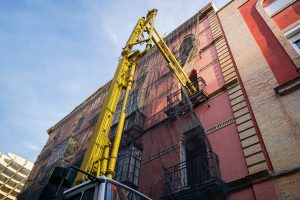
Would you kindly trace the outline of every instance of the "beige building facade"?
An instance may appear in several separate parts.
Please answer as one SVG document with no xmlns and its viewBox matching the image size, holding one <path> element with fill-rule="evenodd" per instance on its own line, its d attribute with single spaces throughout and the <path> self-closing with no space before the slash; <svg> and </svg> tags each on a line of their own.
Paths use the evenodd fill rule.
<svg viewBox="0 0 300 200">
<path fill-rule="evenodd" d="M 12 200 L 16 199 L 18 195 L 21 191 L 33 166 L 33 163 L 28 160 L 25 159 L 12 153 L 8 153 L 8 155 L 4 155 L 6 154 L 0 152 L 0 199 L 3 200 Z"/>
<path fill-rule="evenodd" d="M 287 199 L 295 200 L 300 199 L 300 114 L 299 66 L 300 49 L 298 36 L 300 37 L 299 31 L 300 17 L 300 1 L 278 0 L 273 1 L 253 0 L 232 0 L 218 12 L 219 18 L 237 68 L 239 79 L 242 80 L 247 99 L 252 109 L 252 113 L 256 118 L 255 124 L 260 134 L 257 136 L 253 136 L 252 153 L 254 155 L 261 150 L 254 145 L 260 140 L 264 141 L 265 147 L 264 155 L 268 158 L 269 166 L 261 165 L 256 171 L 267 169 L 272 178 L 273 183 L 277 192 L 278 199 L 286 200 Z M 260 159 L 257 154 L 256 159 Z M 292 41 L 291 38 L 297 38 Z"/>
</svg>

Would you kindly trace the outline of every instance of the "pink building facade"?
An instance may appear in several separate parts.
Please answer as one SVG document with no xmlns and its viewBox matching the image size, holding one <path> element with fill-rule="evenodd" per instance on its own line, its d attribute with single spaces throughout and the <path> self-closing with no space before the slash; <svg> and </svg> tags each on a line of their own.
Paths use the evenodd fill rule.
<svg viewBox="0 0 300 200">
<path fill-rule="evenodd" d="M 254 23 L 248 16 L 250 7 L 239 7 L 235 5 L 240 1 L 236 0 L 229 3 L 219 11 L 215 10 L 213 5 L 209 4 L 168 35 L 165 39 L 170 48 L 179 61 L 190 78 L 199 91 L 196 95 L 190 98 L 186 96 L 175 76 L 169 70 L 167 64 L 155 48 L 150 52 L 139 62 L 136 72 L 134 88 L 131 93 L 127 111 L 127 115 L 119 157 L 116 179 L 138 190 L 154 199 L 228 199 L 232 200 L 249 199 L 263 200 L 268 199 L 283 199 L 279 191 L 281 188 L 276 181 L 280 178 L 275 173 L 278 165 L 274 163 L 274 155 L 264 128 L 261 122 L 261 115 L 257 113 L 258 107 L 257 101 L 249 90 L 249 81 L 244 78 L 248 68 L 239 61 L 247 61 L 256 59 L 247 54 L 247 50 L 237 52 L 234 45 L 243 44 L 243 40 L 236 35 L 237 42 L 234 41 L 235 33 L 230 31 L 230 28 L 242 29 L 241 34 L 249 34 L 250 29 L 242 27 L 239 23 L 247 24 Z M 38 199 L 38 195 L 47 183 L 52 170 L 56 165 L 65 166 L 80 166 L 89 138 L 92 133 L 102 103 L 108 89 L 109 82 L 83 102 L 64 118 L 48 130 L 49 138 L 37 160 L 19 199 Z M 277 79 L 279 84 L 283 84 L 298 77 L 297 71 L 287 69 L 287 75 Z M 118 119 L 119 104 L 113 123 L 110 136 L 113 139 Z M 279 22 L 281 17 L 272 18 L 281 27 L 287 26 L 284 21 Z M 230 21 L 230 10 L 240 17 Z M 296 17 L 291 15 L 291 21 Z M 276 65 L 273 71 L 277 73 Z M 254 29 L 253 35 L 257 34 Z"/>
</svg>

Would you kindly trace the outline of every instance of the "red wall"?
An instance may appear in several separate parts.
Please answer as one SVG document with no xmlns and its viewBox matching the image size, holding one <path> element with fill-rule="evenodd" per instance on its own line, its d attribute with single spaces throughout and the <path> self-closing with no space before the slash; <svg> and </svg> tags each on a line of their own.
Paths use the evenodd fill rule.
<svg viewBox="0 0 300 200">
<path fill-rule="evenodd" d="M 268 181 L 263 182 L 253 185 L 254 192 L 256 197 L 256 200 L 275 200 L 279 199 L 277 197 L 275 188 L 273 182 L 270 180 Z"/>
<path fill-rule="evenodd" d="M 248 175 L 248 171 L 242 150 L 241 144 L 239 138 L 235 124 L 231 124 L 222 129 L 208 135 L 208 138 L 211 143 L 213 151 L 218 155 L 219 159 L 222 178 L 226 182 L 228 182 L 242 178 Z"/>
<path fill-rule="evenodd" d="M 233 114 L 231 108 L 228 95 L 227 93 L 224 93 L 212 99 L 207 103 L 211 106 L 210 107 L 206 104 L 204 104 L 196 108 L 196 112 L 201 121 L 204 128 L 206 129 L 221 123 L 231 118 L 233 118 Z"/>
<path fill-rule="evenodd" d="M 180 150 L 178 149 L 168 153 L 143 164 L 142 164 L 140 173 L 139 182 L 139 190 L 143 193 L 149 196 L 154 199 L 160 199 L 164 194 L 165 183 L 164 182 L 164 168 L 168 168 L 180 162 Z M 173 124 L 169 124 L 160 127 L 143 135 L 142 140 L 143 147 L 143 151 L 142 158 L 143 160 L 158 153 L 163 149 L 180 143 L 180 139 L 181 135 L 177 127 L 172 125 Z"/>
<path fill-rule="evenodd" d="M 273 33 L 258 12 L 255 7 L 257 0 L 250 0 L 242 6 L 239 9 L 242 16 L 257 44 L 270 67 L 275 77 L 279 84 L 282 84 L 299 76 L 298 72 L 296 71 L 296 67 Z"/>
<path fill-rule="evenodd" d="M 248 172 L 242 149 L 241 144 L 237 130 L 236 126 L 234 123 L 207 135 L 211 144 L 213 151 L 219 156 L 220 166 L 222 177 L 226 182 L 235 180 L 243 177 L 248 175 Z M 231 108 L 227 92 L 220 95 L 212 99 L 208 102 L 210 107 L 205 104 L 196 109 L 196 111 L 201 121 L 204 128 L 207 129 L 217 124 L 219 124 L 234 117 Z"/>
<path fill-rule="evenodd" d="M 297 1 L 291 5 L 274 16 L 272 18 L 277 25 L 281 30 L 287 27 L 293 23 L 300 19 L 300 1 Z"/>
<path fill-rule="evenodd" d="M 248 175 L 248 172 L 236 126 L 234 123 L 221 129 L 209 134 L 208 138 L 211 144 L 213 151 L 218 155 L 220 164 L 222 179 L 227 182 L 242 178 Z M 175 150 L 175 151 L 168 153 L 161 157 L 145 163 L 142 166 L 139 181 L 144 184 L 140 184 L 140 191 L 150 196 L 155 199 L 159 199 L 164 193 L 164 169 L 172 166 L 181 162 L 180 155 L 180 149 Z M 180 139 L 184 131 L 185 127 L 187 123 L 185 117 L 169 124 L 160 127 L 145 134 L 142 139 L 143 147 L 143 160 L 158 153 L 163 149 L 180 143 Z M 227 92 L 213 98 L 209 102 L 210 108 L 206 103 L 196 108 L 195 111 L 205 129 L 207 129 L 234 117 L 233 116 Z"/>
<path fill-rule="evenodd" d="M 229 195 L 228 200 L 275 200 L 279 199 L 277 197 L 275 188 L 272 181 L 271 180 L 263 182 L 259 183 L 258 183 L 252 186 L 242 190 L 234 192 Z"/>
</svg>

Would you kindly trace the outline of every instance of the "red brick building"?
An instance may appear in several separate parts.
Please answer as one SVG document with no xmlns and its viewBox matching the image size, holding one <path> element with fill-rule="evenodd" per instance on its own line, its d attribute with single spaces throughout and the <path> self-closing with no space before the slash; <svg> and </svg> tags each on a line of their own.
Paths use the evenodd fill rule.
<svg viewBox="0 0 300 200">
<path fill-rule="evenodd" d="M 300 91 L 296 90 L 299 85 L 299 38 L 299 1 L 278 0 L 273 2 L 258 2 L 254 0 L 233 0 L 217 12 L 210 3 L 168 35 L 165 39 L 175 55 L 200 92 L 191 99 L 186 97 L 176 77 L 168 70 L 166 62 L 155 48 L 144 57 L 139 64 L 136 72 L 135 85 L 130 96 L 116 179 L 135 188 L 154 199 L 255 199 L 259 200 L 270 199 L 299 199 L 299 157 L 300 159 L 299 132 L 300 111 L 299 100 Z M 52 169 L 57 165 L 80 165 L 81 160 L 109 85 L 108 83 L 97 91 L 68 115 L 48 130 L 49 138 L 34 167 L 19 199 L 35 199 L 46 184 Z M 118 117 L 117 111 L 111 130 L 111 137 L 113 139 Z"/>
</svg>

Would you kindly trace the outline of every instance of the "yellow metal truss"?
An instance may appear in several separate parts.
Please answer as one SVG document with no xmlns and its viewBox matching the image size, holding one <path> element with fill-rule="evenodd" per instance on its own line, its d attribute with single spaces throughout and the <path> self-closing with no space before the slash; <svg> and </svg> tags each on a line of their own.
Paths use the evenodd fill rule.
<svg viewBox="0 0 300 200">
<path fill-rule="evenodd" d="M 83 170 L 96 176 L 105 175 L 111 178 L 113 177 L 123 129 L 126 115 L 125 110 L 129 94 L 133 84 L 134 76 L 136 65 L 141 57 L 149 51 L 152 46 L 152 42 L 154 43 L 168 64 L 169 68 L 176 76 L 182 85 L 186 90 L 190 96 L 194 95 L 197 91 L 192 83 L 175 57 L 163 39 L 154 27 L 154 20 L 157 13 L 156 9 L 149 11 L 146 17 L 139 19 L 124 48 L 121 54 L 121 58 L 107 94 L 101 111 L 91 137 L 82 163 L 80 168 Z M 115 137 L 112 148 L 109 138 L 109 134 L 111 125 L 117 105 L 120 99 L 121 93 L 125 89 L 125 93 L 122 104 L 121 112 Z M 146 49 L 142 52 L 138 50 L 133 50 L 134 45 L 146 43 Z M 78 183 L 86 178 L 84 174 L 79 173 L 76 178 L 75 183 Z M 148 36 L 146 39 L 143 38 L 144 34 Z"/>
</svg>

